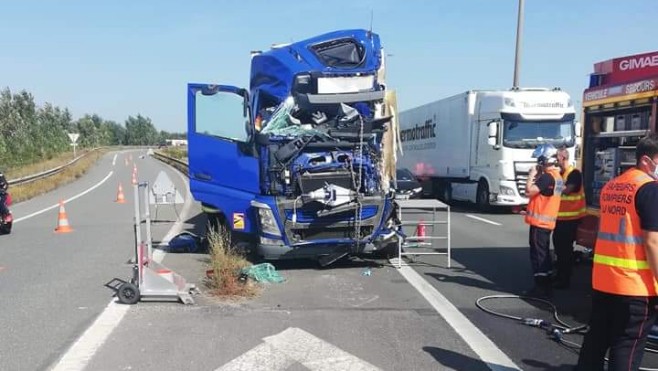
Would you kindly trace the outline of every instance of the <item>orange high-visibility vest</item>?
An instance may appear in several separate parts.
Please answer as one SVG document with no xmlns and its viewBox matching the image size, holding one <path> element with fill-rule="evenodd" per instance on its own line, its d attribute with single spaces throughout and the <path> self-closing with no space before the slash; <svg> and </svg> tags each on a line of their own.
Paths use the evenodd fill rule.
<svg viewBox="0 0 658 371">
<path fill-rule="evenodd" d="M 536 227 L 554 230 L 560 205 L 560 197 L 563 187 L 563 181 L 558 169 L 554 167 L 547 169 L 546 173 L 552 176 L 555 181 L 555 186 L 553 196 L 544 196 L 541 193 L 530 199 L 527 208 L 527 212 L 525 218 L 526 223 Z"/>
<path fill-rule="evenodd" d="M 559 220 L 576 220 L 586 216 L 586 210 L 584 186 L 581 181 L 581 186 L 579 191 L 571 194 L 566 194 L 562 193 L 561 198 L 560 206 L 557 218 Z M 565 184 L 570 173 L 575 169 L 571 165 L 562 176 Z"/>
<path fill-rule="evenodd" d="M 638 169 L 632 168 L 607 183 L 601 191 L 600 202 L 600 223 L 594 252 L 592 281 L 594 289 L 612 294 L 634 296 L 655 296 L 658 292 L 658 285 L 647 261 L 639 216 L 635 207 L 635 199 L 638 189 L 643 185 L 654 180 L 645 173 Z"/>
</svg>

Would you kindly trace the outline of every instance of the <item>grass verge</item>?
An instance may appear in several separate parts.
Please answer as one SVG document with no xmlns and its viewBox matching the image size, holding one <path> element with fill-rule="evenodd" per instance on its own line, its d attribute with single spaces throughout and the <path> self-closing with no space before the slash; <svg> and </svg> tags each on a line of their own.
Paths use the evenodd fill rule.
<svg viewBox="0 0 658 371">
<path fill-rule="evenodd" d="M 10 186 L 10 192 L 14 202 L 21 202 L 53 190 L 59 187 L 72 182 L 84 175 L 97 161 L 102 156 L 108 151 L 104 149 L 100 149 L 92 152 L 72 165 L 66 168 L 61 172 L 46 178 L 22 185 L 18 185 Z M 35 167 L 40 167 L 44 165 L 37 164 L 24 174 L 32 174 L 40 171 L 34 171 Z M 50 167 L 50 169 L 60 165 L 55 165 Z M 21 169 L 21 173 L 27 170 Z M 65 163 L 70 162 L 70 158 Z"/>
<path fill-rule="evenodd" d="M 220 227 L 219 231 L 210 229 L 207 237 L 210 249 L 210 265 L 205 283 L 213 295 L 226 298 L 248 298 L 257 296 L 260 291 L 260 286 L 249 279 L 244 280 L 240 280 L 240 273 L 241 269 L 252 265 L 242 254 L 231 247 L 230 238 L 225 228 Z"/>
<path fill-rule="evenodd" d="M 71 152 L 66 152 L 54 156 L 53 158 L 13 168 L 9 168 L 3 169 L 8 180 L 9 179 L 15 179 L 49 170 L 66 164 L 73 160 L 73 156 Z M 81 150 L 75 155 L 77 156 L 85 154 L 89 150 Z"/>
<path fill-rule="evenodd" d="M 188 158 L 188 155 L 187 148 L 183 147 L 169 147 L 161 149 L 162 153 L 170 157 L 187 162 Z"/>
</svg>

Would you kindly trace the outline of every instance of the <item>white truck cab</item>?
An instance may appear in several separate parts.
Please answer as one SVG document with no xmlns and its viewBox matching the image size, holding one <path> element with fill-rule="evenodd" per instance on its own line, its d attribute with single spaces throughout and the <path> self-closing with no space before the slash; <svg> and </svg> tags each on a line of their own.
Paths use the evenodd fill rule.
<svg viewBox="0 0 658 371">
<path fill-rule="evenodd" d="M 535 147 L 543 142 L 568 149 L 571 161 L 575 158 L 576 133 L 574 124 L 575 110 L 568 94 L 559 89 L 527 88 L 495 91 L 471 91 L 401 112 L 400 123 L 403 154 L 398 161 L 398 167 L 409 167 L 423 183 L 426 190 L 447 202 L 458 200 L 476 203 L 483 209 L 493 206 L 522 206 L 528 203 L 525 193 L 525 184 L 529 170 L 537 161 L 530 156 Z M 429 122 L 433 130 L 432 135 L 423 135 Z"/>
</svg>

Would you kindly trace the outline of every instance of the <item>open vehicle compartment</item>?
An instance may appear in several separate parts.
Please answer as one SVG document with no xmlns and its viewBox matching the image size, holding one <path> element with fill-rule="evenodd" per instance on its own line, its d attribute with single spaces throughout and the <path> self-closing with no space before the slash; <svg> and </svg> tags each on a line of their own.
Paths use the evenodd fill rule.
<svg viewBox="0 0 658 371">
<path fill-rule="evenodd" d="M 196 129 L 197 100 L 206 99 L 197 94 L 213 96 L 213 85 L 195 84 L 190 92 L 188 109 L 190 120 L 190 156 L 191 186 L 195 199 L 202 202 L 205 212 L 223 216 L 235 237 L 244 237 L 260 246 L 267 245 L 268 256 L 284 255 L 303 246 L 327 247 L 328 251 L 343 245 L 351 253 L 363 252 L 384 235 L 391 239 L 394 195 L 390 185 L 395 176 L 397 125 L 395 95 L 386 89 L 384 57 L 378 35 L 366 30 L 341 30 L 281 46 L 252 56 L 250 90 L 221 85 L 217 90 L 243 96 L 247 135 L 244 140 L 233 129 L 232 136 L 211 135 Z"/>
</svg>

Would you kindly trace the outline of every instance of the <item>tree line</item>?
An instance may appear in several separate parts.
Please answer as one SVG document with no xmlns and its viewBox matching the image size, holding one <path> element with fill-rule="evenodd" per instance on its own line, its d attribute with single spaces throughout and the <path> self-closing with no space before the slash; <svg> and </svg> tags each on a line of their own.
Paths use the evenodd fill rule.
<svg viewBox="0 0 658 371">
<path fill-rule="evenodd" d="M 87 114 L 74 121 L 69 110 L 47 103 L 42 106 L 36 106 L 33 95 L 24 90 L 13 94 L 8 87 L 0 91 L 0 170 L 21 166 L 52 158 L 57 155 L 71 150 L 70 141 L 67 133 L 79 133 L 78 147 L 87 148 L 116 145 L 157 145 L 167 139 L 185 138 L 185 134 L 157 131 L 150 118 L 141 115 L 129 116 L 123 124 L 110 120 L 106 120 L 96 114 Z"/>
</svg>

